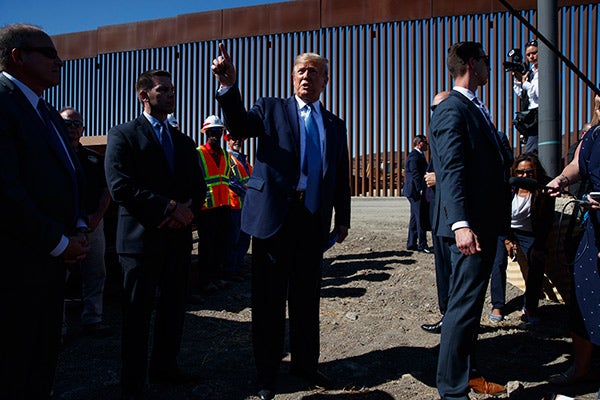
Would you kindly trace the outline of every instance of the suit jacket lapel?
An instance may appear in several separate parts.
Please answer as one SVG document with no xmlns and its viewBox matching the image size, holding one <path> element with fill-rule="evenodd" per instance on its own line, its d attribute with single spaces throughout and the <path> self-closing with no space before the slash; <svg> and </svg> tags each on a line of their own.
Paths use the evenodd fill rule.
<svg viewBox="0 0 600 400">
<path fill-rule="evenodd" d="M 293 96 L 286 99 L 286 108 L 287 116 L 291 130 L 293 135 L 292 140 L 297 157 L 300 158 L 300 132 L 298 116 L 297 105 L 295 98 Z"/>
<path fill-rule="evenodd" d="M 332 153 L 335 148 L 334 142 L 335 140 L 335 134 L 332 115 L 329 111 L 325 109 L 321 103 L 320 108 L 322 117 L 325 130 L 325 141 L 323 155 L 324 153 L 323 164 L 323 176 L 327 176 L 326 175 L 328 168 L 329 160 L 333 160 L 333 155 Z"/>
<path fill-rule="evenodd" d="M 138 118 L 138 129 L 139 133 L 147 139 L 151 143 L 155 146 L 156 150 L 160 153 L 165 169 L 171 174 L 170 168 L 165 154 L 161 144 L 156 134 L 152 125 L 148 119 L 142 114 Z M 171 135 L 173 146 L 175 152 L 175 144 L 172 136 Z M 175 160 L 177 159 L 175 156 Z"/>
</svg>

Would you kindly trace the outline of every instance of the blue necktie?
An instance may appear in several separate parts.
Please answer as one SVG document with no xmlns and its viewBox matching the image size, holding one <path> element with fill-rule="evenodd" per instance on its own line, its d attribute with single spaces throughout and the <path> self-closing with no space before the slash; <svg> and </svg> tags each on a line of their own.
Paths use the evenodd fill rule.
<svg viewBox="0 0 600 400">
<path fill-rule="evenodd" d="M 306 208 L 313 214 L 318 210 L 320 203 L 320 190 L 322 178 L 322 161 L 318 127 L 314 117 L 312 105 L 306 105 L 304 117 L 305 131 L 305 154 L 303 165 L 303 172 L 307 177 L 307 181 L 305 201 Z"/>
<path fill-rule="evenodd" d="M 76 177 L 74 168 L 65 148 L 66 144 L 63 143 L 59 137 L 50 118 L 47 108 L 44 101 L 40 99 L 37 105 L 37 109 L 46 127 L 45 133 L 49 143 L 55 152 L 68 169 L 76 183 Z"/>
<path fill-rule="evenodd" d="M 40 99 L 37 105 L 37 109 L 46 127 L 45 132 L 48 142 L 54 151 L 65 165 L 73 181 L 75 192 L 75 216 L 79 216 L 79 193 L 77 176 L 72 162 L 65 147 L 67 145 L 71 145 L 70 143 L 66 144 L 60 139 L 51 121 L 49 113 L 44 101 Z"/>
<path fill-rule="evenodd" d="M 174 172 L 174 151 L 173 146 L 171 140 L 169 129 L 165 127 L 164 123 L 158 123 L 160 138 L 161 145 L 165 154 L 171 172 Z"/>
</svg>

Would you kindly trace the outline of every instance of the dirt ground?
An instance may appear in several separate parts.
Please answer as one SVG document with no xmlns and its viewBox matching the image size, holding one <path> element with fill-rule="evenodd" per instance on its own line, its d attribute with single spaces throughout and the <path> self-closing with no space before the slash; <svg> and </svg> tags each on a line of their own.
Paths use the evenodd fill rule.
<svg viewBox="0 0 600 400">
<path fill-rule="evenodd" d="M 352 227 L 345 243 L 336 245 L 327 252 L 323 272 L 321 311 L 321 368 L 337 385 L 336 390 L 309 389 L 303 382 L 288 375 L 289 356 L 283 360 L 276 400 L 414 400 L 439 399 L 434 383 L 439 336 L 421 331 L 420 324 L 436 322 L 438 317 L 433 256 L 404 250 L 409 216 L 407 199 L 354 198 L 353 203 Z M 148 399 L 238 400 L 255 399 L 254 370 L 250 333 L 250 300 L 249 281 L 237 283 L 206 298 L 203 304 L 188 308 L 180 357 L 181 368 L 201 373 L 204 379 L 199 383 L 180 386 L 152 385 L 148 387 Z M 596 399 L 600 381 L 566 388 L 557 388 L 545 382 L 548 376 L 566 370 L 570 364 L 570 341 L 567 327 L 568 311 L 565 305 L 543 301 L 541 310 L 542 324 L 534 328 L 526 326 L 520 322 L 521 291 L 509 284 L 507 288 L 507 308 L 510 312 L 504 322 L 491 324 L 486 313 L 491 308 L 488 295 L 482 318 L 477 355 L 479 368 L 489 380 L 509 385 L 510 391 L 496 399 L 541 400 L 547 393 L 556 392 L 586 400 Z M 77 299 L 67 302 L 69 332 L 59 360 L 56 391 L 65 400 L 107 400 L 119 398 L 120 310 L 117 271 L 112 271 L 105 299 L 105 320 L 118 329 L 112 337 L 101 339 L 81 336 L 78 320 L 81 304 Z M 471 398 L 479 400 L 493 398 L 472 393 Z M 600 359 L 596 353 L 594 362 L 597 369 Z"/>
</svg>

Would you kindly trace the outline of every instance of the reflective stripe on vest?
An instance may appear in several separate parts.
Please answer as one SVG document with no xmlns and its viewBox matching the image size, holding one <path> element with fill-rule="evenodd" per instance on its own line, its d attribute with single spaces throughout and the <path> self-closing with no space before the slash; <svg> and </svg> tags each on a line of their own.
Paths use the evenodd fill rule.
<svg viewBox="0 0 600 400">
<path fill-rule="evenodd" d="M 235 156 L 231 155 L 231 159 L 233 162 L 231 167 L 231 171 L 232 175 L 237 177 L 240 182 L 245 189 L 247 188 L 247 183 L 249 179 L 252 172 L 252 166 L 248 163 L 249 174 L 244 166 Z M 238 210 L 242 208 L 243 199 L 236 193 L 230 188 L 230 197 L 231 209 L 234 209 Z"/>
<path fill-rule="evenodd" d="M 207 186 L 207 191 L 206 202 L 201 209 L 210 209 L 223 206 L 230 206 L 229 185 L 230 174 L 231 168 L 228 154 L 222 149 L 224 161 L 218 166 L 206 147 L 203 145 L 198 148 L 199 154 L 205 176 L 205 182 Z"/>
</svg>

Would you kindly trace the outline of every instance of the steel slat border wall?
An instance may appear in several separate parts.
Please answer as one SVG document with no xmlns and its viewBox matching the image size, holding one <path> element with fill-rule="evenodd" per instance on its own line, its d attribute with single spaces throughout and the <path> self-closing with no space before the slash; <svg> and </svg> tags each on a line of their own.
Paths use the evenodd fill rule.
<svg viewBox="0 0 600 400">
<path fill-rule="evenodd" d="M 429 127 L 429 103 L 436 92 L 450 89 L 451 81 L 444 64 L 447 47 L 460 40 L 480 40 L 490 55 L 492 69 L 490 81 L 480 95 L 487 104 L 500 131 L 507 132 L 514 147 L 518 148 L 518 137 L 511 125 L 513 115 L 518 107 L 518 99 L 512 92 L 512 78 L 501 68 L 507 52 L 514 47 L 520 47 L 534 36 L 508 13 L 433 18 L 421 20 L 326 28 L 315 31 L 276 34 L 223 40 L 236 64 L 243 101 L 250 107 L 259 96 L 288 96 L 292 94 L 291 71 L 295 55 L 305 51 L 320 53 L 330 60 L 331 79 L 323 97 L 324 105 L 346 121 L 349 134 L 349 146 L 352 158 L 352 184 L 355 196 L 400 196 L 403 161 L 415 135 L 426 133 Z M 159 48 L 98 55 L 94 58 L 66 61 L 61 85 L 48 91 L 48 100 L 57 107 L 72 106 L 82 111 L 86 120 L 87 135 L 105 135 L 112 126 L 136 118 L 141 109 L 134 92 L 134 83 L 139 73 L 147 69 L 165 69 L 173 73 L 178 102 L 176 114 L 184 131 L 200 144 L 204 141 L 200 129 L 203 119 L 219 112 L 214 96 L 218 86 L 210 71 L 211 60 L 218 54 L 218 41 L 206 41 Z M 599 8 L 597 4 L 559 8 L 559 48 L 594 82 L 598 82 L 600 67 L 597 60 Z M 592 92 L 561 63 L 560 89 L 563 142 L 563 154 L 576 137 L 580 126 L 591 118 Z M 522 11 L 522 15 L 535 25 L 535 11 Z M 252 140 L 246 145 L 253 157 L 256 142 Z"/>
</svg>

